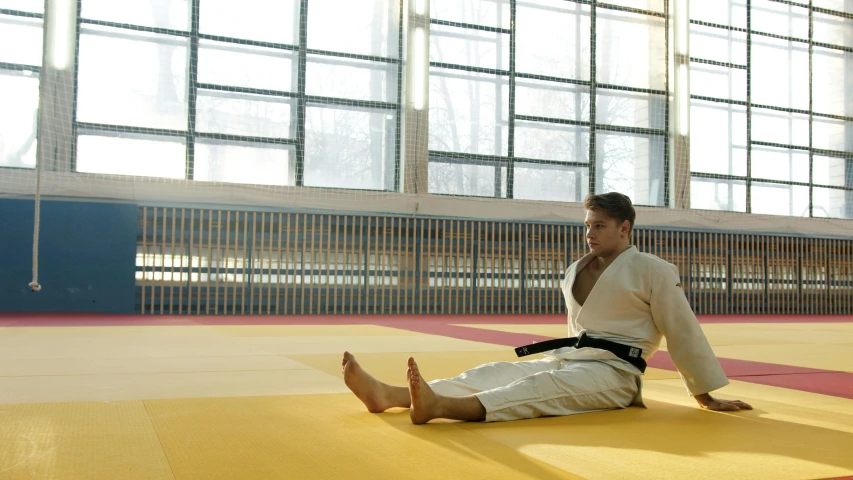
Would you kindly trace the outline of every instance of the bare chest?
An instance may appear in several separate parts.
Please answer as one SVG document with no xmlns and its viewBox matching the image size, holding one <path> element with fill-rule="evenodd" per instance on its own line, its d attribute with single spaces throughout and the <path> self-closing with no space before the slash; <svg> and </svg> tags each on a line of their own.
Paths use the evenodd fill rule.
<svg viewBox="0 0 853 480">
<path fill-rule="evenodd" d="M 587 265 L 587 266 L 577 273 L 572 289 L 572 293 L 576 301 L 582 306 L 584 305 L 589 295 L 603 272 L 599 272 L 595 271 Z"/>
</svg>

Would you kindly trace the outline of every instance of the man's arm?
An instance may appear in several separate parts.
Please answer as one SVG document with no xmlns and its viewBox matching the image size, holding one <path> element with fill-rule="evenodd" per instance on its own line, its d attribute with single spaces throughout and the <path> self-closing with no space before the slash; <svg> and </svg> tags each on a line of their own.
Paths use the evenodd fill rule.
<svg viewBox="0 0 853 480">
<path fill-rule="evenodd" d="M 738 400 L 731 401 L 713 398 L 709 392 L 719 389 L 729 383 L 700 326 L 682 290 L 677 269 L 672 267 L 653 272 L 650 306 L 653 319 L 658 329 L 667 338 L 667 349 L 681 376 L 688 390 L 700 406 L 706 409 L 732 411 L 743 409 L 752 409 L 749 405 Z"/>
</svg>

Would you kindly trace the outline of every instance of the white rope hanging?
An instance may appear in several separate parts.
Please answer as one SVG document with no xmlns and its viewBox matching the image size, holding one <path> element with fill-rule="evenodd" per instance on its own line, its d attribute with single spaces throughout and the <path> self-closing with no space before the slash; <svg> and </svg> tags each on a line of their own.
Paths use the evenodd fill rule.
<svg viewBox="0 0 853 480">
<path fill-rule="evenodd" d="M 38 282 L 38 253 L 39 241 L 40 219 L 40 197 L 42 163 L 38 158 L 36 171 L 37 177 L 35 197 L 34 227 L 33 236 L 32 269 L 32 282 L 28 285 L 33 292 L 37 292 L 41 290 L 41 286 Z"/>
</svg>

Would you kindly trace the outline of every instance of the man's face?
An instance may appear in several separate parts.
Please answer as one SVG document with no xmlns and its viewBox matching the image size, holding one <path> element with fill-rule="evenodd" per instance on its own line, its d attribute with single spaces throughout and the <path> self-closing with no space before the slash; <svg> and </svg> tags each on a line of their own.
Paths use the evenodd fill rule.
<svg viewBox="0 0 853 480">
<path fill-rule="evenodd" d="M 626 219 L 621 225 L 614 219 L 601 212 L 593 210 L 587 210 L 585 219 L 586 231 L 586 239 L 591 252 L 599 256 L 605 256 L 610 255 L 622 246 L 627 239 L 630 226 L 630 224 Z"/>
</svg>

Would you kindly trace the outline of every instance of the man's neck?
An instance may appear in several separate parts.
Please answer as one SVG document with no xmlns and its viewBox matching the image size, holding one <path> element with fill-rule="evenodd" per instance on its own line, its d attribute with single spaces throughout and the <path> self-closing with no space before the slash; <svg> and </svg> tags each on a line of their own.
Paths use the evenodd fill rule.
<svg viewBox="0 0 853 480">
<path fill-rule="evenodd" d="M 632 247 L 629 243 L 618 248 L 611 253 L 605 256 L 597 256 L 594 260 L 597 266 L 600 270 L 604 270 L 618 258 L 622 253 Z"/>
</svg>

